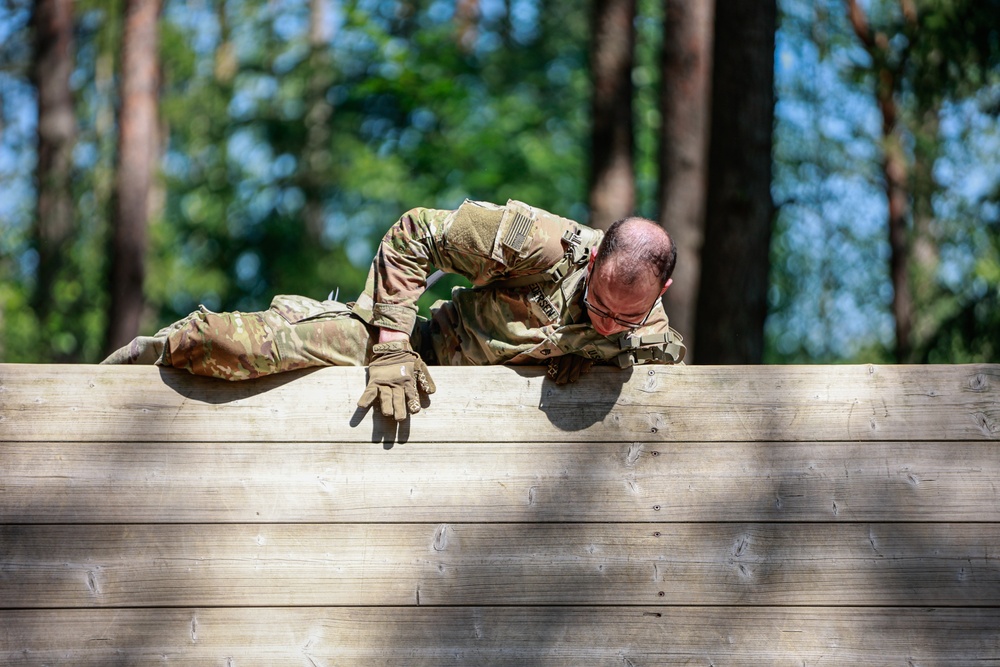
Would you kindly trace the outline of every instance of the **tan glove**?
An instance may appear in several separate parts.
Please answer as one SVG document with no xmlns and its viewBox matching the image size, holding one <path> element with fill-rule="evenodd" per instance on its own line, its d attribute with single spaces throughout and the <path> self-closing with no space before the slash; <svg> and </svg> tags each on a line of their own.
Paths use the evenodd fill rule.
<svg viewBox="0 0 1000 667">
<path fill-rule="evenodd" d="M 573 354 L 568 354 L 551 359 L 548 363 L 547 375 L 558 385 L 576 382 L 582 375 L 588 373 L 593 365 L 594 361 L 588 358 Z"/>
<path fill-rule="evenodd" d="M 410 346 L 408 340 L 392 341 L 373 345 L 373 355 L 368 367 L 369 382 L 357 405 L 362 408 L 367 408 L 378 398 L 380 402 L 381 411 L 384 416 L 391 416 L 397 421 L 404 421 L 409 415 L 421 410 L 418 387 L 429 395 L 436 391 L 436 387 L 422 359 Z"/>
</svg>

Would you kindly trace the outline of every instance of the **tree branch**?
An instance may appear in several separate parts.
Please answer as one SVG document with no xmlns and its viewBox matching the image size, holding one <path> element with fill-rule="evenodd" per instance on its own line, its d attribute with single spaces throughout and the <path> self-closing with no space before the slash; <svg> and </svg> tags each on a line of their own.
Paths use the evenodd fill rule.
<svg viewBox="0 0 1000 667">
<path fill-rule="evenodd" d="M 900 0 L 900 6 L 905 20 L 909 27 L 914 28 L 917 26 L 917 9 L 914 0 Z"/>
<path fill-rule="evenodd" d="M 863 8 L 861 8 L 856 0 L 845 0 L 847 5 L 848 13 L 848 17 L 855 32 L 867 50 L 870 52 L 875 48 L 875 43 L 868 20 L 868 18 Z M 903 2 L 909 1 L 907 0 L 900 0 Z"/>
</svg>

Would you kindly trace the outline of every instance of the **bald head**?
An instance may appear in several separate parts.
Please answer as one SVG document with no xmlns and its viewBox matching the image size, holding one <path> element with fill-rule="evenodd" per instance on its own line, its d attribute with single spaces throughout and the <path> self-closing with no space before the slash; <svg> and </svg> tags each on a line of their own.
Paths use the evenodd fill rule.
<svg viewBox="0 0 1000 667">
<path fill-rule="evenodd" d="M 596 263 L 614 271 L 615 279 L 624 285 L 631 285 L 644 278 L 655 276 L 659 284 L 665 284 L 670 278 L 676 263 L 676 249 L 668 233 L 660 226 L 647 219 L 634 216 L 621 219 L 613 224 L 607 231 L 598 249 Z"/>
</svg>

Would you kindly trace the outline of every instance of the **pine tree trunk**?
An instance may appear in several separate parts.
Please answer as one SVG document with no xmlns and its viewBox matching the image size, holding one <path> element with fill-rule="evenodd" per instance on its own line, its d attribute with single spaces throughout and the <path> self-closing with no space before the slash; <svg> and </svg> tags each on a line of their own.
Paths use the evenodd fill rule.
<svg viewBox="0 0 1000 667">
<path fill-rule="evenodd" d="M 126 343 L 138 334 L 144 304 L 143 287 L 147 241 L 149 198 L 157 151 L 159 65 L 158 60 L 158 21 L 161 0 L 126 0 L 121 63 L 118 163 L 115 184 L 109 322 L 107 349 L 111 351 Z"/>
<path fill-rule="evenodd" d="M 455 11 L 456 37 L 459 48 L 469 54 L 474 50 L 478 35 L 478 23 L 480 11 L 479 0 L 457 0 Z"/>
<path fill-rule="evenodd" d="M 915 134 L 912 179 L 913 238 L 910 250 L 912 293 L 914 304 L 928 304 L 934 301 L 937 288 L 937 273 L 940 261 L 940 253 L 934 228 L 935 215 L 932 202 L 939 190 L 932 171 L 940 155 L 942 142 L 939 135 L 940 119 L 940 105 L 934 105 L 925 110 L 912 130 Z M 933 336 L 939 321 L 938 316 L 914 306 L 911 336 L 911 355 L 908 361 L 915 361 L 913 349 L 921 346 Z"/>
<path fill-rule="evenodd" d="M 771 156 L 774 107 L 774 56 L 776 21 L 776 0 L 751 3 L 717 3 L 713 57 L 712 116 L 705 234 L 696 320 L 699 364 L 749 364 L 762 362 L 769 272 L 769 250 L 774 207 L 771 195 Z"/>
<path fill-rule="evenodd" d="M 589 200 L 592 226 L 605 229 L 616 220 L 633 213 L 635 206 L 635 176 L 633 162 L 634 147 L 633 128 L 633 95 L 632 72 L 634 59 L 636 0 L 595 0 L 592 18 L 591 72 L 593 89 L 592 98 L 592 138 Z"/>
<path fill-rule="evenodd" d="M 704 229 L 708 159 L 708 137 L 710 109 L 714 0 L 691 2 L 684 0 L 667 0 L 664 22 L 664 43 L 661 58 L 661 86 L 660 179 L 658 197 L 660 223 L 671 235 L 678 250 L 679 259 L 674 275 L 674 283 L 665 296 L 665 304 L 671 323 L 685 338 L 688 364 L 695 358 L 694 330 Z"/>
<path fill-rule="evenodd" d="M 319 244 L 322 240 L 325 227 L 324 204 L 324 195 L 329 183 L 332 161 L 331 134 L 330 127 L 334 109 L 328 98 L 328 92 L 334 81 L 334 69 L 330 46 L 332 36 L 327 28 L 328 14 L 331 10 L 327 0 L 310 0 L 309 54 L 308 65 L 309 69 L 306 95 L 307 111 L 305 118 L 307 133 L 299 173 L 301 186 L 306 199 L 303 214 L 310 243 Z"/>
<path fill-rule="evenodd" d="M 907 224 L 910 212 L 909 165 L 897 128 L 899 111 L 896 95 L 899 88 L 900 74 L 906 62 L 889 63 L 889 39 L 887 35 L 873 32 L 864 9 L 854 0 L 847 0 L 848 17 L 857 36 L 872 58 L 875 83 L 875 97 L 882 116 L 883 170 L 884 185 L 888 204 L 888 237 L 890 248 L 890 277 L 893 287 L 892 310 L 895 318 L 896 340 L 896 362 L 903 363 L 909 361 L 912 354 L 913 303 L 909 279 L 909 242 Z M 902 2 L 904 18 L 912 22 L 916 22 L 915 7 L 910 3 Z"/>
<path fill-rule="evenodd" d="M 38 96 L 37 154 L 36 180 L 37 184 L 37 210 L 34 234 L 38 255 L 37 281 L 32 304 L 38 318 L 43 324 L 51 311 L 52 291 L 59 268 L 63 262 L 65 247 L 75 231 L 71 186 L 72 168 L 72 154 L 76 139 L 77 129 L 70 79 L 74 67 L 73 48 L 73 0 L 36 0 L 33 10 L 34 44 L 33 76 Z"/>
<path fill-rule="evenodd" d="M 888 230 L 890 249 L 890 273 L 894 291 L 892 305 L 896 328 L 896 362 L 907 363 L 911 354 L 911 335 L 913 315 L 912 300 L 908 276 L 909 250 L 907 223 L 909 209 L 908 164 L 898 137 L 889 132 L 885 137 L 883 168 L 887 198 L 889 203 Z"/>
</svg>

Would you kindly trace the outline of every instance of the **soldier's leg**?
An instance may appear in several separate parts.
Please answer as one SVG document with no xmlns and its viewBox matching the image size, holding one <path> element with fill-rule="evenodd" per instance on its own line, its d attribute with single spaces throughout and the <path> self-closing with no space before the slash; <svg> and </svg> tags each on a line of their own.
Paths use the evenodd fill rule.
<svg viewBox="0 0 1000 667">
<path fill-rule="evenodd" d="M 153 364 L 157 362 L 162 354 L 164 339 L 151 336 L 141 336 L 134 339 L 128 344 L 115 351 L 100 363 L 104 364 Z"/>
<path fill-rule="evenodd" d="M 267 311 L 251 313 L 198 313 L 181 326 L 168 333 L 161 364 L 185 369 L 195 374 L 234 380 L 253 378 L 273 373 L 320 366 L 354 366 L 367 364 L 372 343 L 372 332 L 364 322 L 352 316 L 346 305 L 332 301 L 319 302 L 305 297 L 277 296 Z"/>
<path fill-rule="evenodd" d="M 185 369 L 194 374 L 233 380 L 247 379 L 278 372 L 310 367 L 336 365 L 364 365 L 369 360 L 373 335 L 367 324 L 352 316 L 346 305 L 330 301 L 320 302 L 302 297 L 278 296 L 267 311 L 248 313 L 235 312 L 215 313 L 204 308 L 165 328 L 152 337 L 140 337 L 111 356 L 102 363 L 142 363 L 151 360 L 160 365 Z"/>
<path fill-rule="evenodd" d="M 351 314 L 351 309 L 345 304 L 330 300 L 320 302 L 303 297 L 289 296 L 278 296 L 272 301 L 271 308 L 267 312 L 275 332 L 275 339 L 283 370 L 316 366 L 364 366 L 370 361 L 372 345 L 377 341 L 377 330 Z"/>
<path fill-rule="evenodd" d="M 280 361 L 274 341 L 275 333 L 265 312 L 232 312 L 216 313 L 208 311 L 198 311 L 180 322 L 167 333 L 163 353 L 157 363 L 161 365 L 184 369 L 194 374 L 233 380 L 247 379 L 269 374 L 278 371 Z"/>
<path fill-rule="evenodd" d="M 162 329 L 152 336 L 138 336 L 129 343 L 115 351 L 100 363 L 105 364 L 154 364 L 160 362 L 168 335 L 172 332 L 183 327 L 193 318 L 199 317 L 201 313 L 206 313 L 210 312 L 202 306 L 200 310 Z"/>
</svg>

